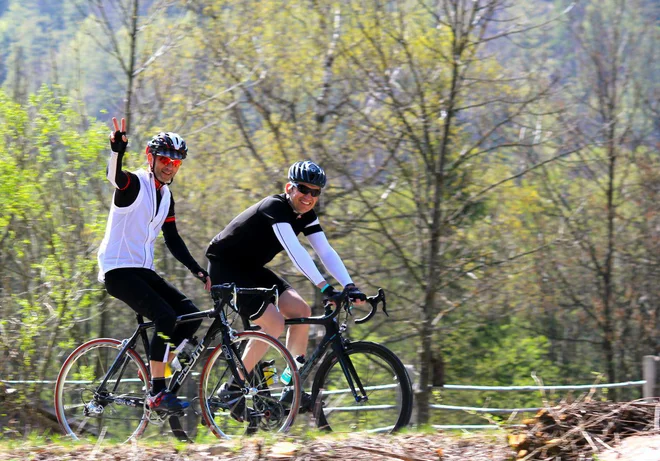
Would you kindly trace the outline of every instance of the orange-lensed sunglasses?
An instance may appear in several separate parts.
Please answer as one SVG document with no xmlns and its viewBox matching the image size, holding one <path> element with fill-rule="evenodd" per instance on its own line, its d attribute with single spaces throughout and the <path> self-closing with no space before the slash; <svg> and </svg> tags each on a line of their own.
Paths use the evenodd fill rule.
<svg viewBox="0 0 660 461">
<path fill-rule="evenodd" d="M 182 160 L 180 159 L 171 159 L 170 157 L 162 156 L 158 155 L 157 157 L 160 162 L 163 166 L 167 166 L 171 164 L 172 164 L 173 167 L 178 167 L 182 164 Z"/>
</svg>

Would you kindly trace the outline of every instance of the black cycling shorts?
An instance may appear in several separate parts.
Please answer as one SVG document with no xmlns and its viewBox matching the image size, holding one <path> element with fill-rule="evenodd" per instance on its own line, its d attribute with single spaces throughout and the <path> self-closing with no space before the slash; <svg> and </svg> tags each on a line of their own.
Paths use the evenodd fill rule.
<svg viewBox="0 0 660 461">
<path fill-rule="evenodd" d="M 270 270 L 264 267 L 260 267 L 247 269 L 229 265 L 225 265 L 218 261 L 210 260 L 209 262 L 208 271 L 213 284 L 235 283 L 237 288 L 271 288 L 275 285 L 280 295 L 292 286 L 288 282 Z M 266 309 L 269 303 L 262 301 L 261 297 L 254 295 L 239 295 L 237 301 L 239 314 L 253 321 L 262 316 Z M 274 304 L 274 298 L 269 301 Z"/>
<path fill-rule="evenodd" d="M 153 321 L 156 327 L 151 343 L 150 360 L 164 361 L 166 346 L 165 338 L 169 338 L 172 347 L 178 346 L 183 339 L 190 339 L 203 321 L 186 322 L 175 326 L 177 316 L 198 312 L 197 308 L 190 299 L 152 270 L 144 268 L 119 268 L 108 271 L 105 275 L 105 285 L 109 294 L 125 302 L 137 313 Z"/>
</svg>

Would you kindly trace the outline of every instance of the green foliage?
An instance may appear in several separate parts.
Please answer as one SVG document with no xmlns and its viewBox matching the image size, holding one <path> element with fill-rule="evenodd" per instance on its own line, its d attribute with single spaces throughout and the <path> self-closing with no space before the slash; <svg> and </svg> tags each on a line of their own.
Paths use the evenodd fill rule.
<svg viewBox="0 0 660 461">
<path fill-rule="evenodd" d="M 191 152 L 173 185 L 179 230 L 197 260 L 204 265 L 204 247 L 237 213 L 266 195 L 282 192 L 287 168 L 295 159 L 312 158 L 323 165 L 331 178 L 317 209 L 324 229 L 358 285 L 370 292 L 381 286 L 387 290 L 391 319 L 380 315 L 366 325 L 351 327 L 351 337 L 385 342 L 416 370 L 444 363 L 445 382 L 528 385 L 533 371 L 546 382 L 589 381 L 591 371 L 604 372 L 603 339 L 614 338 L 617 369 L 624 377 L 637 378 L 639 356 L 657 352 L 660 296 L 654 284 L 660 259 L 657 141 L 657 106 L 653 84 L 658 64 L 652 1 L 584 3 L 566 12 L 567 1 L 545 1 L 531 6 L 519 2 L 499 10 L 482 36 L 479 27 L 491 18 L 483 10 L 472 22 L 457 25 L 451 7 L 479 2 L 439 2 L 437 11 L 417 2 L 317 2 L 201 1 L 191 2 L 140 1 L 127 169 L 143 166 L 145 140 L 158 130 L 177 131 L 186 138 Z M 99 334 L 123 336 L 134 320 L 122 303 L 107 300 L 96 278 L 95 253 L 103 233 L 110 189 L 103 179 L 109 116 L 121 116 L 127 94 L 130 29 L 114 2 L 107 2 L 108 33 L 93 8 L 81 11 L 71 1 L 0 1 L 0 138 L 4 142 L 0 157 L 0 347 L 0 377 L 52 379 L 66 352 L 83 340 Z M 208 307 L 208 293 L 159 243 L 155 266 L 202 308 Z M 455 396 L 442 393 L 439 398 L 465 404 L 537 405 L 537 397 Z M 282 254 L 273 264 L 310 302 L 319 299 L 318 293 Z M 558 20 L 500 41 L 489 39 L 511 31 L 513 16 L 532 26 L 558 15 Z M 556 76 L 558 90 L 539 93 Z M 551 163 L 553 156 L 574 150 L 576 154 Z M 85 114 L 98 114 L 107 121 L 103 127 Z M 609 254 L 614 270 L 604 275 Z"/>
<path fill-rule="evenodd" d="M 103 229 L 104 211 L 96 198 L 98 185 L 102 177 L 102 158 L 100 154 L 104 143 L 98 124 L 80 117 L 67 99 L 56 97 L 45 87 L 23 106 L 12 102 L 0 91 L 0 135 L 10 147 L 0 152 L 0 160 L 6 167 L 0 173 L 0 184 L 4 205 L 0 218 L 0 232 L 2 236 L 2 317 L 7 320 L 1 346 L 6 351 L 11 348 L 11 359 L 0 366 L 5 377 L 43 379 L 56 371 L 52 359 L 56 345 L 70 346 L 75 336 L 77 318 L 86 317 L 98 298 L 98 291 L 94 290 L 96 267 L 93 255 Z"/>
<path fill-rule="evenodd" d="M 529 336 L 526 321 L 515 317 L 507 321 L 483 324 L 480 328 L 452 332 L 447 341 L 448 373 L 447 379 L 453 383 L 465 382 L 466 377 L 473 384 L 487 385 L 492 382 L 502 385 L 536 385 L 530 377 L 533 372 L 549 383 L 558 383 L 559 369 L 547 358 L 550 345 L 548 339 L 542 336 Z"/>
</svg>

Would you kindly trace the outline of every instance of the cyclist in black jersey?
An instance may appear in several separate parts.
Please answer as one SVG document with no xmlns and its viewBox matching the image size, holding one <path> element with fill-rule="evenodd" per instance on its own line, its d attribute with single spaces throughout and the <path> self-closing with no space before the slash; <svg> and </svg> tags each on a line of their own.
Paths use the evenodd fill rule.
<svg viewBox="0 0 660 461">
<path fill-rule="evenodd" d="M 153 410 L 179 411 L 189 406 L 167 390 L 165 379 L 166 364 L 174 358 L 173 349 L 185 340 L 190 340 L 201 322 L 185 323 L 175 327 L 176 316 L 199 311 L 192 301 L 154 271 L 154 243 L 161 229 L 167 246 L 171 253 L 198 278 L 205 283 L 205 290 L 210 290 L 211 282 L 207 272 L 195 261 L 177 230 L 173 200 L 169 187 L 187 154 L 187 144 L 177 133 L 159 133 L 150 140 L 146 149 L 148 168 L 132 172 L 122 170 L 122 159 L 128 144 L 124 119 L 121 120 L 121 130 L 116 118 L 112 117 L 114 131 L 110 134 L 111 154 L 106 175 L 115 188 L 105 235 L 98 253 L 99 269 L 99 280 L 105 283 L 108 293 L 126 303 L 136 312 L 152 320 L 156 328 L 150 345 L 151 355 L 150 367 L 152 376 L 151 393 L 148 403 Z"/>
<path fill-rule="evenodd" d="M 310 161 L 299 161 L 290 167 L 284 193 L 267 197 L 248 208 L 232 220 L 211 242 L 206 252 L 209 263 L 209 273 L 214 284 L 234 282 L 238 287 L 270 287 L 276 284 L 279 294 L 279 306 L 263 303 L 255 298 L 243 297 L 238 303 L 241 315 L 246 316 L 270 335 L 278 338 L 284 331 L 284 318 L 310 317 L 311 310 L 306 301 L 282 278 L 264 266 L 284 249 L 296 267 L 328 297 L 337 293 L 320 273 L 309 254 L 296 237 L 303 232 L 328 271 L 342 286 L 352 288 L 350 296 L 361 304 L 365 297 L 354 284 L 338 254 L 329 244 L 314 210 L 326 181 L 326 174 L 320 166 Z M 309 325 L 290 326 L 285 344 L 293 356 L 304 356 L 308 341 Z M 243 359 L 247 369 L 251 370 L 265 352 L 256 346 L 245 351 Z"/>
</svg>

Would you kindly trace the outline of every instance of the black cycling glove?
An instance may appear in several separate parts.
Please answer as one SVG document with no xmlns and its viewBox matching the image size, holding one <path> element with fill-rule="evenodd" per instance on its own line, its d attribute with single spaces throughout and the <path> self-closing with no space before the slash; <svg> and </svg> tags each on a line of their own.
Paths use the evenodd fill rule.
<svg viewBox="0 0 660 461">
<path fill-rule="evenodd" d="M 331 285 L 327 284 L 321 291 L 321 292 L 324 296 L 324 302 L 325 302 L 330 298 L 331 298 L 339 294 Z"/>
<path fill-rule="evenodd" d="M 355 300 L 366 301 L 367 298 L 365 294 L 360 291 L 355 285 L 351 285 L 353 286 L 346 286 L 348 287 L 348 291 L 347 295 L 351 301 Z"/>
<path fill-rule="evenodd" d="M 110 141 L 111 149 L 114 152 L 121 154 L 125 153 L 129 141 L 123 141 L 123 136 L 125 136 L 127 132 L 116 131 L 114 134 L 114 141 Z"/>
<path fill-rule="evenodd" d="M 207 271 L 201 268 L 199 268 L 199 269 L 195 271 L 191 271 L 195 277 L 202 281 L 204 283 L 206 283 L 207 277 L 209 277 L 209 275 Z M 200 272 L 202 275 L 201 277 L 199 274 Z"/>
</svg>

